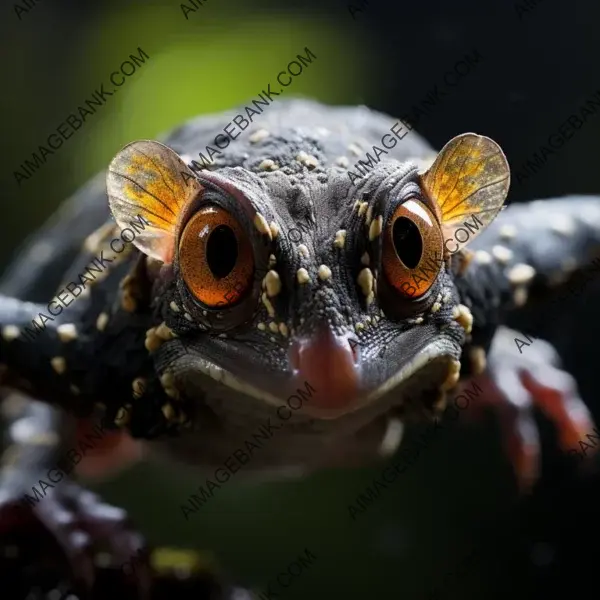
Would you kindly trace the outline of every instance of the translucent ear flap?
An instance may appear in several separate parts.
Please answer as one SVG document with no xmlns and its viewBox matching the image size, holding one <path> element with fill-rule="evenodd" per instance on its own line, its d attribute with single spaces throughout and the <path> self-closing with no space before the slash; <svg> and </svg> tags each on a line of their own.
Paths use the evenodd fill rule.
<svg viewBox="0 0 600 600">
<path fill-rule="evenodd" d="M 129 226 L 132 221 L 139 222 L 140 218 L 149 223 L 135 238 L 132 243 L 141 251 L 147 255 L 168 264 L 173 260 L 178 220 L 184 206 L 204 189 L 191 170 L 173 150 L 156 141 L 142 140 L 130 143 L 120 150 L 110 163 L 107 176 L 107 190 L 111 212 L 117 223 L 122 229 Z"/>
<path fill-rule="evenodd" d="M 445 243 L 446 251 L 453 253 L 464 246 L 482 232 L 492 221 L 500 211 L 507 195 L 510 183 L 510 169 L 506 158 L 499 145 L 489 138 L 471 133 L 467 133 L 454 138 L 443 147 L 430 169 L 421 176 L 421 184 L 428 196 L 432 199 L 442 226 L 445 240 L 452 239 L 459 248 L 449 250 Z"/>
</svg>

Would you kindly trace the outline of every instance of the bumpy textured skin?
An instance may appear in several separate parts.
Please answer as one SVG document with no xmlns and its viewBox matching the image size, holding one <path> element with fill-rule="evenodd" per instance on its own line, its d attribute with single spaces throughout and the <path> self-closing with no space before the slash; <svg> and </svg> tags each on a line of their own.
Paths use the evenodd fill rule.
<svg viewBox="0 0 600 600">
<path fill-rule="evenodd" d="M 196 368 L 198 360 L 207 360 L 282 401 L 298 387 L 290 378 L 287 355 L 290 338 L 311 335 L 324 319 L 338 335 L 350 335 L 360 346 L 364 385 L 371 391 L 427 349 L 435 347 L 437 358 L 401 391 L 413 395 L 422 390 L 424 407 L 433 408 L 450 359 L 461 359 L 463 374 L 471 372 L 471 349 L 488 348 L 497 326 L 526 308 L 530 298 L 551 298 L 558 276 L 571 276 L 591 263 L 600 238 L 600 199 L 549 200 L 525 206 L 509 206 L 484 233 L 443 267 L 431 293 L 396 317 L 376 301 L 367 307 L 356 281 L 364 251 L 371 251 L 374 273 L 380 249 L 369 245 L 367 215 L 357 213 L 356 200 L 365 201 L 385 214 L 389 197 L 418 189 L 417 170 L 432 162 L 436 153 L 414 131 L 407 135 L 370 174 L 352 185 L 346 171 L 389 131 L 395 120 L 363 107 L 329 107 L 307 100 L 275 102 L 215 160 L 209 171 L 243 191 L 255 211 L 278 224 L 279 234 L 266 245 L 255 230 L 253 243 L 265 261 L 274 254 L 284 292 L 273 302 L 276 321 L 288 325 L 289 338 L 256 327 L 270 320 L 258 280 L 244 309 L 245 318 L 229 313 L 191 322 L 169 308 L 171 301 L 181 306 L 183 294 L 176 271 L 165 274 L 133 248 L 119 255 L 86 296 L 79 297 L 33 342 L 0 335 L 0 361 L 5 365 L 4 384 L 79 415 L 92 414 L 100 404 L 112 424 L 121 406 L 129 407 L 130 420 L 126 424 L 133 436 L 150 439 L 172 431 L 181 435 L 158 439 L 152 443 L 183 461 L 207 466 L 219 464 L 268 418 L 276 419 L 274 405 L 221 384 Z M 90 183 L 62 208 L 58 217 L 27 243 L 20 257 L 4 276 L 0 301 L 0 325 L 24 328 L 45 306 L 22 301 L 46 302 L 66 282 L 72 281 L 118 232 L 116 226 L 104 229 L 104 240 L 94 239 L 82 250 L 84 238 L 111 221 L 102 176 Z M 253 460 L 252 468 L 349 464 L 376 456 L 391 414 L 404 415 L 399 387 L 356 411 L 334 420 L 319 420 L 298 413 Z M 240 112 L 235 110 L 219 115 L 202 117 L 185 124 L 161 140 L 189 162 Z M 179 336 L 150 354 L 144 345 L 147 330 L 163 322 Z M 518 292 L 507 276 L 511 266 L 523 262 L 535 268 L 536 276 Z M 127 274 L 133 275 L 136 310 L 124 310 L 119 285 Z M 475 319 L 470 337 L 452 313 L 459 304 L 469 307 Z M 285 234 L 300 222 L 310 224 L 302 242 L 308 250 L 308 257 Z M 59 323 L 75 323 L 78 338 L 63 343 L 56 330 Z M 332 268 L 332 283 L 326 289 L 315 274 L 322 263 Z M 298 290 L 295 276 L 300 265 L 308 269 L 311 282 Z M 167 373 L 180 398 L 175 403 L 159 382 Z M 495 257 L 493 248 L 499 244 L 513 251 L 504 264 Z M 553 231 L 552 219 L 572 220 L 573 230 Z M 145 379 L 144 393 L 139 398 L 131 392 L 134 378 Z M 335 233 L 342 229 L 348 231 L 343 250 L 334 247 Z M 64 358 L 65 370 L 59 374 L 50 362 L 55 356 Z M 266 158 L 275 161 L 280 169 L 267 172 L 260 166 Z M 252 134 L 263 128 L 270 133 L 267 138 L 252 142 Z M 296 157 L 303 152 L 317 160 L 309 167 Z M 514 226 L 517 234 L 502 242 L 506 224 Z M 110 316 L 102 332 L 96 324 L 102 311 Z M 484 250 L 491 258 L 489 264 L 474 255 L 473 250 Z M 441 310 L 431 311 L 435 298 L 444 295 Z"/>
</svg>

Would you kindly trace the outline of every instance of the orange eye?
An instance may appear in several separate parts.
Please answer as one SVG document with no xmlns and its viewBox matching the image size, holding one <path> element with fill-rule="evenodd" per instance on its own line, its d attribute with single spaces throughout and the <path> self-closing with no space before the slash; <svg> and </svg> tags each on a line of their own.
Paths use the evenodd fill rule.
<svg viewBox="0 0 600 600">
<path fill-rule="evenodd" d="M 199 301 L 210 307 L 233 305 L 252 285 L 254 266 L 253 250 L 250 240 L 236 219 L 227 211 L 217 206 L 207 206 L 198 211 L 187 223 L 179 240 L 179 262 L 182 275 L 187 287 Z"/>
<path fill-rule="evenodd" d="M 397 208 L 386 229 L 383 241 L 382 256 L 383 268 L 387 279 L 398 292 L 407 297 L 416 298 L 426 293 L 435 281 L 441 267 L 443 244 L 441 229 L 432 213 L 422 202 L 415 200 L 408 200 Z"/>
</svg>

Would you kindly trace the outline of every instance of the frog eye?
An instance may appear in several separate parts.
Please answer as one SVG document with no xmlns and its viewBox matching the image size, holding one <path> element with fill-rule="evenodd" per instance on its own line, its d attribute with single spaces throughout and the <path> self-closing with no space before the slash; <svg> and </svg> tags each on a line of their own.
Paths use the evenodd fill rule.
<svg viewBox="0 0 600 600">
<path fill-rule="evenodd" d="M 440 270 L 443 247 L 443 241 L 441 229 L 432 212 L 420 201 L 411 199 L 398 206 L 389 220 L 383 237 L 382 258 L 383 269 L 388 282 L 403 296 L 416 298 L 426 293 L 434 282 Z"/>
<path fill-rule="evenodd" d="M 209 307 L 226 307 L 234 304 L 249 291 L 252 285 L 254 266 L 253 249 L 250 241 L 244 230 L 233 215 L 219 206 L 211 205 L 202 208 L 188 221 L 180 237 L 179 246 L 179 264 L 183 279 L 188 288 L 198 301 Z"/>
</svg>

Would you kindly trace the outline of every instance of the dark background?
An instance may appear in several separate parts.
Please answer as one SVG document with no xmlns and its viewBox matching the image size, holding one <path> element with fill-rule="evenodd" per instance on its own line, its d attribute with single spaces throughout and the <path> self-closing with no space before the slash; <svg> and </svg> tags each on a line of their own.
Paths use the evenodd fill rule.
<svg viewBox="0 0 600 600">
<path fill-rule="evenodd" d="M 324 0 L 293 2 L 210 0 L 185 20 L 178 2 L 64 2 L 45 0 L 18 19 L 10 2 L 0 8 L 1 82 L 0 134 L 2 214 L 0 262 L 5 266 L 25 239 L 77 188 L 106 165 L 119 148 L 134 139 L 155 137 L 193 115 L 226 109 L 256 95 L 306 45 L 319 59 L 294 81 L 292 93 L 311 96 L 328 103 L 365 104 L 396 116 L 407 114 L 463 55 L 478 50 L 483 60 L 416 128 L 438 149 L 453 136 L 470 130 L 487 135 L 500 144 L 515 170 L 600 86 L 597 38 L 600 7 L 584 0 L 543 0 L 520 17 L 512 1 L 401 2 L 373 0 L 352 18 L 345 2 Z M 577 475 L 573 463 L 553 452 L 554 432 L 544 421 L 544 476 L 531 498 L 518 502 L 511 470 L 501 450 L 498 428 L 491 422 L 475 428 L 457 424 L 424 453 L 416 464 L 354 524 L 349 521 L 346 507 L 381 468 L 324 472 L 307 480 L 255 485 L 234 478 L 187 523 L 178 506 L 202 482 L 143 464 L 98 487 L 109 501 L 126 507 L 152 542 L 210 549 L 224 567 L 248 585 L 260 588 L 308 546 L 319 559 L 287 592 L 285 598 L 424 598 L 432 587 L 440 587 L 441 598 L 544 598 L 551 592 L 574 595 L 593 585 L 599 523 L 597 475 Z M 538 173 L 510 191 L 511 202 L 576 193 L 600 193 L 598 173 L 600 117 L 594 115 Z M 29 180 L 17 185 L 12 171 L 80 104 L 140 45 L 151 59 Z M 563 348 L 567 367 L 578 375 L 587 401 L 598 416 L 594 376 L 594 337 L 571 331 Z M 444 574 L 461 568 L 452 585 L 445 583 Z"/>
</svg>

